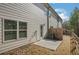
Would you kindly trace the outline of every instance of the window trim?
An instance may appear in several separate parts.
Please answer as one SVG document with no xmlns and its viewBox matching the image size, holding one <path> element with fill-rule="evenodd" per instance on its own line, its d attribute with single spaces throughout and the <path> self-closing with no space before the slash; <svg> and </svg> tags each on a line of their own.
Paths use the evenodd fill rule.
<svg viewBox="0 0 79 59">
<path fill-rule="evenodd" d="M 19 22 L 23 22 L 28 23 L 25 21 L 21 21 L 15 20 L 4 18 L 2 18 L 2 43 L 12 42 L 17 40 L 26 39 L 27 37 L 27 29 L 26 29 L 26 37 L 20 38 L 19 35 L 19 31 L 25 31 L 24 29 L 22 29 L 20 30 L 19 27 Z M 17 29 L 7 29 L 5 30 L 4 27 L 4 20 L 10 20 L 18 22 L 17 23 Z M 15 31 L 17 32 L 17 36 L 16 39 L 9 40 L 5 40 L 4 30 L 5 31 Z"/>
<path fill-rule="evenodd" d="M 2 26 L 3 32 L 2 30 L 3 34 L 3 39 L 2 40 L 3 42 L 1 43 L 10 42 L 17 40 L 18 39 L 6 40 L 5 41 L 5 36 L 4 32 L 7 31 L 17 31 L 17 28 L 16 30 L 14 29 L 6 29 L 5 31 L 4 25 L 4 21 L 8 19 L 2 18 Z M 14 21 L 15 21 L 15 20 L 11 20 Z M 8 20 L 10 20 L 9 18 Z M 16 22 L 17 22 L 18 21 L 16 21 Z"/>
</svg>

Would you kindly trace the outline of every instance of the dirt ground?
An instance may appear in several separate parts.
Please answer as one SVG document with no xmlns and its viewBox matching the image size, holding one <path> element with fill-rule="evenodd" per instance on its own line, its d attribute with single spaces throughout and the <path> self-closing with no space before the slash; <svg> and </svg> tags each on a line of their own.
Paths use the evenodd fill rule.
<svg viewBox="0 0 79 59">
<path fill-rule="evenodd" d="M 1 54 L 2 55 L 69 55 L 70 53 L 70 37 L 68 36 L 63 36 L 63 38 L 62 42 L 59 47 L 58 47 L 56 51 L 45 48 L 34 44 L 31 44 L 20 47 L 9 51 Z"/>
</svg>

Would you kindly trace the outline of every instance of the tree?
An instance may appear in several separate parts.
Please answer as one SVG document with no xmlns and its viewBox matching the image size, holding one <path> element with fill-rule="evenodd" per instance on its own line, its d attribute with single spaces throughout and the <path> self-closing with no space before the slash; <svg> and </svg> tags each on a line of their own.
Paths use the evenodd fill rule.
<svg viewBox="0 0 79 59">
<path fill-rule="evenodd" d="M 64 23 L 63 21 L 63 28 L 69 30 L 70 30 L 70 28 L 69 21 L 65 21 Z"/>
<path fill-rule="evenodd" d="M 76 6 L 72 13 L 70 17 L 70 28 L 73 29 L 76 34 L 78 34 L 78 33 L 79 28 L 78 30 L 79 25 L 78 27 L 79 21 L 79 10 Z"/>
</svg>

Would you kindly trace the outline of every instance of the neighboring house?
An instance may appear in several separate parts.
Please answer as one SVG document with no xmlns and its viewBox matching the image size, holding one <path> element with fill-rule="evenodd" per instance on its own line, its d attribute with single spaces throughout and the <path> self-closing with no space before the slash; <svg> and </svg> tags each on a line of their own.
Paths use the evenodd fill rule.
<svg viewBox="0 0 79 59">
<path fill-rule="evenodd" d="M 23 3 L 25 4 L 21 3 L 11 3 L 13 4 L 7 3 L 1 3 L 0 6 L 0 53 L 2 53 L 9 50 L 25 45 L 30 43 L 35 42 L 38 40 L 39 40 L 45 36 L 47 32 L 48 28 L 50 28 L 52 26 L 55 28 L 59 27 L 62 28 L 62 21 L 61 19 L 57 14 L 49 5 L 50 4 L 42 4 L 38 3 L 40 4 Z M 51 15 L 49 15 L 49 10 L 51 13 Z"/>
</svg>

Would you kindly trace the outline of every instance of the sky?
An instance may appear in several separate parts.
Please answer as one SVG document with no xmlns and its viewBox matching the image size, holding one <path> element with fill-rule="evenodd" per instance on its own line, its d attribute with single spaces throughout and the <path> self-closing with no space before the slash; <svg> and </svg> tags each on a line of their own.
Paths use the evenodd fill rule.
<svg viewBox="0 0 79 59">
<path fill-rule="evenodd" d="M 79 8 L 79 3 L 50 3 L 50 4 L 55 10 L 63 20 L 64 21 L 62 22 L 67 21 L 69 20 L 69 16 L 70 16 L 72 11 L 73 11 L 75 7 Z"/>
</svg>

